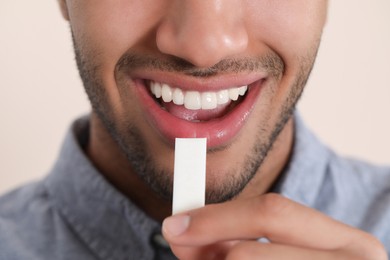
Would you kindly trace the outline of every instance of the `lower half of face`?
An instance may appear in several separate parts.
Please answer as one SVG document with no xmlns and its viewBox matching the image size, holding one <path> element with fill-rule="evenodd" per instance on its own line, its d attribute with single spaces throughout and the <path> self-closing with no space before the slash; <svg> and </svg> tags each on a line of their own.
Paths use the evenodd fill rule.
<svg viewBox="0 0 390 260">
<path fill-rule="evenodd" d="M 94 110 L 109 132 L 126 155 L 132 169 L 159 194 L 167 198 L 171 197 L 172 190 L 174 143 L 175 137 L 206 137 L 208 141 L 207 172 L 207 202 L 218 202 L 228 200 L 238 195 L 255 175 L 292 113 L 306 82 L 316 55 L 317 43 L 299 58 L 293 70 L 287 70 L 282 58 L 274 52 L 270 52 L 236 61 L 235 68 L 227 68 L 223 65 L 205 71 L 190 67 L 174 60 L 164 60 L 133 52 L 125 54 L 116 66 L 115 76 L 112 82 L 106 81 L 91 57 L 84 56 L 75 40 L 76 56 L 82 78 Z M 243 77 L 246 82 L 238 87 L 232 84 L 230 88 L 222 89 L 215 82 L 217 90 L 195 91 L 180 86 L 180 79 L 166 82 L 166 78 L 175 78 L 175 74 L 186 74 L 185 78 L 194 78 L 195 82 L 201 77 L 214 77 L 206 74 L 228 75 L 232 71 L 241 71 L 246 75 L 258 75 L 254 77 Z"/>
</svg>

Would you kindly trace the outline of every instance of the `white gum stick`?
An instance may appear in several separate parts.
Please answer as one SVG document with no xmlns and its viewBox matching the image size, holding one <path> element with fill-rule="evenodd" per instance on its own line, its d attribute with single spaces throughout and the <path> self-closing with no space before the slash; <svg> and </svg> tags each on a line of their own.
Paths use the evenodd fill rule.
<svg viewBox="0 0 390 260">
<path fill-rule="evenodd" d="M 172 213 L 174 214 L 205 206 L 206 173 L 206 162 L 207 142 L 207 138 L 176 138 L 175 143 L 174 177 L 173 192 L 173 198 Z"/>
</svg>

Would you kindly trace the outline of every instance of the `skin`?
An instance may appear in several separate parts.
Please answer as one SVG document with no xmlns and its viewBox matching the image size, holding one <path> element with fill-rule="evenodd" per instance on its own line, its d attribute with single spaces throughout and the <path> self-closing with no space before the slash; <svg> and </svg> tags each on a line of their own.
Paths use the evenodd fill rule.
<svg viewBox="0 0 390 260">
<path fill-rule="evenodd" d="M 90 121 L 90 139 L 85 151 L 94 164 L 109 181 L 154 219 L 161 221 L 170 215 L 170 203 L 174 147 L 170 144 L 145 120 L 140 99 L 134 89 L 134 81 L 139 73 L 150 71 L 162 73 L 170 77 L 184 77 L 198 83 L 212 79 L 252 73 L 246 65 L 253 61 L 260 63 L 258 70 L 264 72 L 264 57 L 275 57 L 277 69 L 270 71 L 262 92 L 240 133 L 227 144 L 208 151 L 207 172 L 207 202 L 223 202 L 168 218 L 163 222 L 163 233 L 176 255 L 182 259 L 216 259 L 221 258 L 242 259 L 260 256 L 264 259 L 335 259 L 339 258 L 387 259 L 381 244 L 370 235 L 337 222 L 315 211 L 274 194 L 266 194 L 288 162 L 293 143 L 294 124 L 291 114 L 306 82 L 315 59 L 326 17 L 327 1 L 297 0 L 286 1 L 232 0 L 227 1 L 217 0 L 204 1 L 192 0 L 169 1 L 135 0 L 102 1 L 82 0 L 58 0 L 64 17 L 70 23 L 79 70 L 93 109 Z M 161 66 L 133 64 L 128 62 L 135 55 L 146 62 L 152 60 Z M 238 62 L 236 72 L 220 64 L 233 60 Z M 271 244 L 254 243 L 253 239 L 264 236 L 270 238 Z M 176 69 L 169 71 L 164 64 L 171 64 Z M 176 64 L 187 64 L 184 69 Z M 330 234 L 339 234 L 337 239 Z M 209 75 L 210 68 L 215 72 Z"/>
</svg>

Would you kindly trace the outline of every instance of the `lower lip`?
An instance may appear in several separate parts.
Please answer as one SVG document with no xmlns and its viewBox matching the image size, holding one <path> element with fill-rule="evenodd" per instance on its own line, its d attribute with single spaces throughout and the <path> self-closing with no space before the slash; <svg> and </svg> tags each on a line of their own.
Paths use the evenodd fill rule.
<svg viewBox="0 0 390 260">
<path fill-rule="evenodd" d="M 207 138 L 207 148 L 214 148 L 228 144 L 236 137 L 245 124 L 255 104 L 261 90 L 264 80 L 260 80 L 250 85 L 245 98 L 231 111 L 222 117 L 208 121 L 198 122 L 192 122 L 178 118 L 163 110 L 150 94 L 142 79 L 138 79 L 133 82 L 135 82 L 137 95 L 139 95 L 142 106 L 145 113 L 146 119 L 151 126 L 157 131 L 166 142 L 173 146 L 176 138 Z"/>
</svg>

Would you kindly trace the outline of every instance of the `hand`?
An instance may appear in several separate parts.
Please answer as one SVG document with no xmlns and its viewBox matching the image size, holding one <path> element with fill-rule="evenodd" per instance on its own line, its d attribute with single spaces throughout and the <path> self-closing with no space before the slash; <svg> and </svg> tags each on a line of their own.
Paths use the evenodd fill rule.
<svg viewBox="0 0 390 260">
<path fill-rule="evenodd" d="M 163 234 L 177 257 L 184 260 L 201 259 L 287 259 L 292 260 L 297 259 L 301 260 L 308 259 L 367 259 L 383 260 L 388 259 L 386 252 L 380 242 L 369 234 L 336 221 L 313 209 L 301 205 L 276 194 L 268 194 L 246 200 L 237 200 L 220 204 L 210 205 L 203 208 L 176 215 L 165 220 L 163 224 Z M 267 238 L 271 243 L 261 243 L 256 240 L 261 237 Z"/>
</svg>

